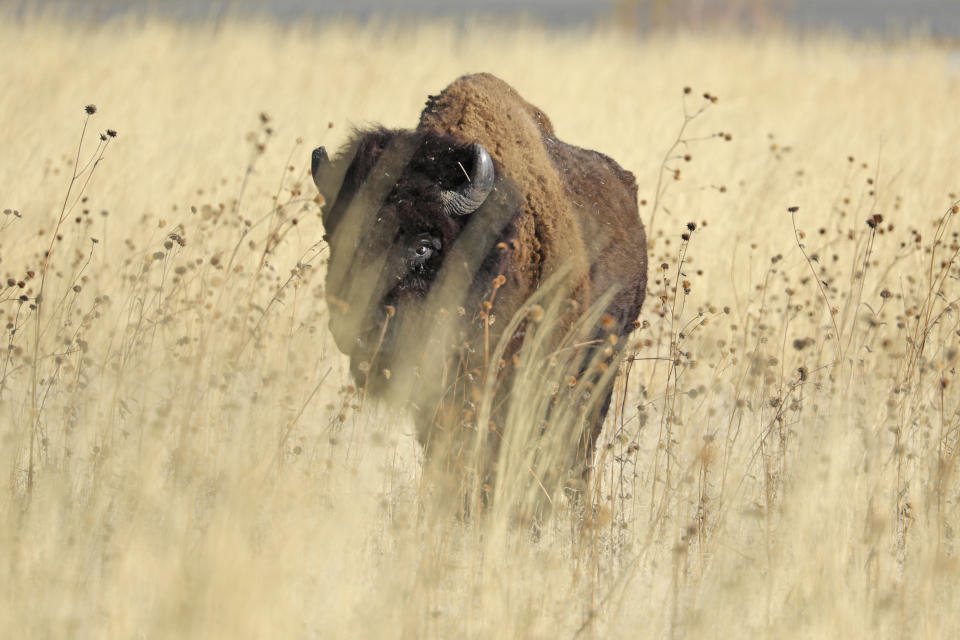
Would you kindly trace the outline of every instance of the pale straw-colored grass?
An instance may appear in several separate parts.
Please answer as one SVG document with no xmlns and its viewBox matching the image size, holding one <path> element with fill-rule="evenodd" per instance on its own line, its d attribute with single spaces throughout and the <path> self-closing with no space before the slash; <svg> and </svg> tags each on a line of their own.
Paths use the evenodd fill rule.
<svg viewBox="0 0 960 640">
<path fill-rule="evenodd" d="M 871 43 L 822 38 L 663 35 L 650 37 L 489 25 L 319 25 L 285 30 L 266 24 L 181 25 L 156 22 L 85 27 L 48 20 L 0 25 L 0 143 L 0 263 L 4 324 L 0 390 L 0 620 L 11 637 L 949 637 L 958 635 L 958 434 L 956 221 L 950 212 L 960 188 L 959 76 L 946 50 L 925 42 Z M 498 507 L 530 486 L 500 487 L 491 512 L 462 521 L 437 508 L 421 484 L 421 459 L 406 415 L 361 402 L 326 328 L 322 231 L 307 168 L 313 145 L 337 146 L 355 125 L 413 126 L 425 99 L 464 72 L 497 73 L 550 116 L 562 139 L 610 154 L 637 175 L 646 222 L 657 202 L 650 254 L 650 289 L 627 378 L 621 375 L 599 459 L 601 479 L 585 506 L 560 497 L 536 536 Z M 63 209 L 87 104 L 95 103 L 80 154 L 81 168 L 108 127 L 118 130 L 89 181 L 81 175 Z M 684 115 L 698 112 L 705 92 L 720 97 L 688 124 L 670 158 Z M 42 260 L 62 213 L 64 218 L 46 270 Z"/>
</svg>

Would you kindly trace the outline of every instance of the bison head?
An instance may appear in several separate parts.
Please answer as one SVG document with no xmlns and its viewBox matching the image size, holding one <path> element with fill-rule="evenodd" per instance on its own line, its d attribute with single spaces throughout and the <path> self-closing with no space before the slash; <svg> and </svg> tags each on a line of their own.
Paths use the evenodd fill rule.
<svg viewBox="0 0 960 640">
<path fill-rule="evenodd" d="M 430 357 L 445 346 L 431 343 L 439 315 L 471 315 L 484 288 L 473 284 L 496 276 L 496 245 L 504 233 L 516 205 L 509 202 L 488 151 L 478 143 L 466 144 L 433 132 L 376 130 L 359 133 L 332 161 L 322 146 L 313 152 L 311 174 L 326 202 L 323 219 L 330 250 L 326 287 L 331 330 L 338 348 L 350 357 L 353 374 L 372 391 L 390 376 L 383 371 L 437 365 Z"/>
</svg>

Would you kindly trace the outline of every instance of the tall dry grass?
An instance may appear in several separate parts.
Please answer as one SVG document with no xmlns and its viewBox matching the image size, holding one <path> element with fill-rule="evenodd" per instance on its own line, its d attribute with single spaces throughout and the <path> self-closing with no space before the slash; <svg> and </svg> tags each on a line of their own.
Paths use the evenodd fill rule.
<svg viewBox="0 0 960 640">
<path fill-rule="evenodd" d="M 957 192 L 960 128 L 953 104 L 960 80 L 947 52 L 925 42 L 886 44 L 823 39 L 662 36 L 637 41 L 616 33 L 544 32 L 532 28 L 332 25 L 282 31 L 267 24 L 176 25 L 154 22 L 86 27 L 41 20 L 0 26 L 2 153 L 0 157 L 0 287 L 6 343 L 0 353 L 0 467 L 5 471 L 0 510 L 0 621 L 15 637 L 557 637 L 874 637 L 949 637 L 957 634 L 958 439 Z M 312 145 L 338 146 L 354 124 L 413 125 L 426 96 L 464 72 L 496 72 L 549 114 L 563 139 L 608 153 L 637 174 L 651 238 L 649 296 L 603 437 L 596 485 L 585 505 L 560 500 L 536 536 L 501 509 L 467 521 L 444 517 L 421 482 L 421 461 L 406 416 L 362 401 L 327 332 L 322 290 L 325 248 L 307 167 Z M 498 505 L 530 486 L 498 486 Z"/>
</svg>

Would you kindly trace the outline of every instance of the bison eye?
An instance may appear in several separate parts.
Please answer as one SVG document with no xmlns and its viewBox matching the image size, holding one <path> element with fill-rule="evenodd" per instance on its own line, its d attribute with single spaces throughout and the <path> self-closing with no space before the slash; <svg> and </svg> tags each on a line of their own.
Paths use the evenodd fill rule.
<svg viewBox="0 0 960 640">
<path fill-rule="evenodd" d="M 425 263 L 429 258 L 433 256 L 436 251 L 440 249 L 440 243 L 438 239 L 428 236 L 424 236 L 417 239 L 416 243 L 412 247 L 412 254 L 411 258 L 414 263 L 421 264 Z"/>
</svg>

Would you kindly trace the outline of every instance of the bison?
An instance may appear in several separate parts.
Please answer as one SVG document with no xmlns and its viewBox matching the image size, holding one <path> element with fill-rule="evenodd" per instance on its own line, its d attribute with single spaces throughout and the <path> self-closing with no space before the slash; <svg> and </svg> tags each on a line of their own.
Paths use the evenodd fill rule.
<svg viewBox="0 0 960 640">
<path fill-rule="evenodd" d="M 486 73 L 461 77 L 427 101 L 416 130 L 373 128 L 358 130 L 332 160 L 322 146 L 312 152 L 312 175 L 324 203 L 322 217 L 329 249 L 326 289 L 331 333 L 339 349 L 349 357 L 352 374 L 366 396 L 383 398 L 410 407 L 426 461 L 442 459 L 451 471 L 480 468 L 480 483 L 490 485 L 507 431 L 528 404 L 545 407 L 534 430 L 540 439 L 550 439 L 559 396 L 578 397 L 574 434 L 564 444 L 574 469 L 588 470 L 613 391 L 613 372 L 625 338 L 633 329 L 645 297 L 647 263 L 645 230 L 639 218 L 635 177 L 608 156 L 559 141 L 548 117 L 501 79 Z M 533 325 L 546 314 L 552 323 L 546 339 L 537 341 L 540 357 L 526 366 L 551 367 L 562 351 L 567 372 L 550 380 L 544 369 L 535 375 L 521 375 L 524 350 L 531 341 Z M 467 461 L 463 452 L 480 452 L 485 462 Z"/>
</svg>

